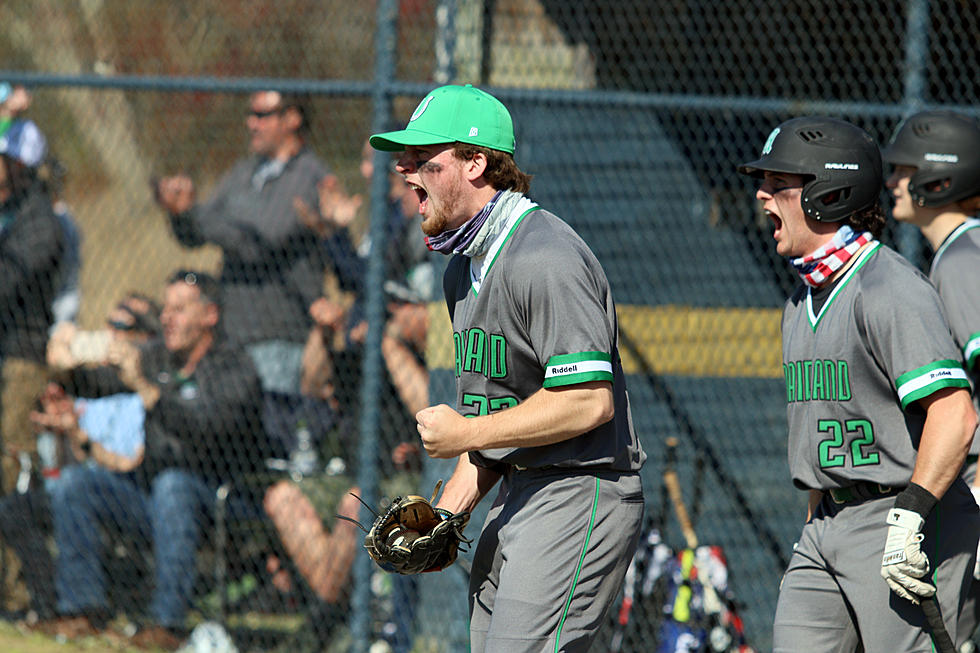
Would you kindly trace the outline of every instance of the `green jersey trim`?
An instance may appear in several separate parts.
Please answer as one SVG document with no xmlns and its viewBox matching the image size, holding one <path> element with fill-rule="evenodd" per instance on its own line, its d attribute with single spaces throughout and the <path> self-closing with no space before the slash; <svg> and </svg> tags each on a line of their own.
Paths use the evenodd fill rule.
<svg viewBox="0 0 980 653">
<path fill-rule="evenodd" d="M 483 275 L 483 279 L 485 280 L 504 247 L 516 230 L 526 216 L 532 212 L 540 209 L 540 206 L 536 205 L 529 208 L 521 215 L 510 229 L 488 265 Z M 475 284 L 471 283 L 471 289 L 474 295 L 478 295 L 478 291 Z M 470 259 L 469 265 L 472 266 L 472 259 Z M 470 273 L 471 279 L 472 274 Z"/>
<path fill-rule="evenodd" d="M 978 332 L 970 335 L 965 346 L 963 348 L 965 364 L 967 369 L 973 369 L 977 367 L 980 357 L 980 332 Z"/>
<path fill-rule="evenodd" d="M 820 321 L 839 293 L 856 273 L 869 259 L 872 254 L 877 251 L 880 246 L 880 242 L 876 241 L 872 241 L 872 245 L 863 252 L 855 263 L 836 286 L 824 304 L 820 311 L 819 315 L 815 315 L 813 311 L 812 300 L 812 289 L 808 289 L 806 302 L 808 318 L 813 332 L 815 332 Z"/>
<path fill-rule="evenodd" d="M 595 478 L 595 492 L 593 498 L 592 508 L 577 569 L 575 571 L 569 591 L 565 601 L 560 619 L 555 636 L 555 653 L 561 650 L 559 646 L 561 639 L 561 634 L 579 578 L 583 568 L 586 555 L 589 549 L 589 545 L 595 526 L 600 490 L 600 478 Z"/>
<path fill-rule="evenodd" d="M 911 403 L 929 395 L 943 388 L 952 387 L 969 388 L 969 381 L 967 375 L 960 362 L 952 360 L 941 360 L 901 375 L 896 381 L 896 389 L 900 399 L 903 411 Z"/>
<path fill-rule="evenodd" d="M 545 367 L 545 376 L 543 384 L 544 388 L 569 385 L 592 381 L 613 381 L 612 359 L 610 354 L 597 351 L 592 351 L 573 354 L 568 354 L 552 356 L 548 361 Z"/>
</svg>

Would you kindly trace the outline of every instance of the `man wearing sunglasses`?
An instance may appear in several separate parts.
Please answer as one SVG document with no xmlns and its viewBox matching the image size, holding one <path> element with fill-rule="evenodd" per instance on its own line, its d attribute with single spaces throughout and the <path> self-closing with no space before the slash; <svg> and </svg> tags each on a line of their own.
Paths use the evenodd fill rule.
<svg viewBox="0 0 980 653">
<path fill-rule="evenodd" d="M 356 256 L 346 229 L 337 229 L 327 247 L 300 219 L 295 206 L 319 208 L 317 184 L 330 174 L 326 165 L 307 147 L 308 109 L 301 98 L 269 90 L 251 94 L 244 124 L 248 130 L 250 155 L 235 163 L 205 202 L 197 202 L 195 183 L 184 173 L 164 178 L 154 184 L 155 199 L 167 211 L 174 236 L 185 247 L 198 247 L 209 243 L 218 246 L 224 254 L 221 278 L 227 301 L 223 321 L 230 339 L 245 346 L 256 365 L 265 389 L 286 392 L 298 392 L 302 351 L 311 323 L 307 308 L 319 296 L 328 262 L 342 275 L 326 252 Z M 342 286 L 354 283 L 342 279 Z"/>
</svg>

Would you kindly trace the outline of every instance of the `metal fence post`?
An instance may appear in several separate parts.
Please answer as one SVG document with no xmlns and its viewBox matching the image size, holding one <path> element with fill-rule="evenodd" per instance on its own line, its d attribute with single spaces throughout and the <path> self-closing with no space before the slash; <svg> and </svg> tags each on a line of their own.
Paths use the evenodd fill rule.
<svg viewBox="0 0 980 653">
<path fill-rule="evenodd" d="M 364 501 L 369 505 L 377 505 L 378 485 L 379 420 L 382 358 L 380 348 L 384 324 L 384 296 L 383 292 L 387 230 L 387 154 L 377 151 L 370 190 L 371 197 L 370 230 L 371 247 L 364 287 L 368 332 L 362 364 L 363 376 L 360 396 L 361 412 L 359 426 L 358 470 L 357 481 Z M 393 0 L 380 0 L 377 13 L 375 68 L 375 82 L 373 88 L 373 128 L 380 131 L 389 118 L 391 105 L 390 88 L 394 73 L 394 53 L 396 42 L 397 3 Z M 367 555 L 359 555 L 355 560 L 351 618 L 352 652 L 363 653 L 369 649 L 371 635 L 371 580 L 373 564 Z"/>
<path fill-rule="evenodd" d="M 903 104 L 905 108 L 903 115 L 907 116 L 921 109 L 925 102 L 926 86 L 926 74 L 929 56 L 928 41 L 928 33 L 930 26 L 930 0 L 908 0 L 906 10 L 906 28 L 904 44 Z M 904 257 L 918 267 L 922 267 L 923 263 L 920 244 L 921 238 L 918 228 L 911 224 L 897 223 L 895 237 L 897 249 Z"/>
</svg>

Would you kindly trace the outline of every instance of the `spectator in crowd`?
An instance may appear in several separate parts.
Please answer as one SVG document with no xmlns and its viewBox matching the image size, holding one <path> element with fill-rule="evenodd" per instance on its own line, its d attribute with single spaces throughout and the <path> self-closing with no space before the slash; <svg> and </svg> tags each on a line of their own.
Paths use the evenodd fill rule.
<svg viewBox="0 0 980 653">
<path fill-rule="evenodd" d="M 69 461 L 96 464 L 117 473 L 128 473 L 142 460 L 144 435 L 144 407 L 138 395 L 129 392 L 93 399 L 75 399 L 65 393 L 63 386 L 51 382 L 39 398 L 40 410 L 31 413 L 31 421 L 40 432 L 39 438 L 48 438 L 49 451 L 39 451 L 43 484 L 24 493 L 13 493 L 0 500 L 0 533 L 5 543 L 13 548 L 22 564 L 21 572 L 31 597 L 31 621 L 53 619 L 56 615 L 53 561 L 45 542 L 52 529 L 48 490 L 60 483 L 60 467 Z M 92 343 L 103 340 L 92 336 L 104 333 L 108 338 L 143 344 L 160 333 L 159 308 L 153 300 L 137 293 L 129 293 L 108 313 L 106 332 L 79 332 L 63 328 L 48 342 L 49 362 L 61 369 L 69 369 L 97 358 L 78 348 L 77 343 L 86 337 Z"/>
<path fill-rule="evenodd" d="M 251 94 L 246 122 L 250 138 L 251 155 L 235 163 L 206 202 L 196 203 L 194 182 L 186 175 L 167 176 L 156 183 L 156 199 L 168 213 L 173 234 L 181 244 L 193 248 L 210 242 L 223 250 L 222 282 L 227 296 L 225 323 L 231 341 L 245 346 L 256 365 L 265 389 L 298 393 L 302 350 L 310 325 L 307 309 L 320 294 L 329 257 L 314 233 L 301 222 L 296 206 L 318 206 L 317 184 L 329 174 L 325 165 L 306 145 L 309 112 L 301 98 L 270 90 Z M 334 241 L 352 250 L 346 229 L 337 228 Z"/>
<path fill-rule="evenodd" d="M 138 393 L 146 411 L 145 442 L 141 463 L 128 475 L 113 474 L 102 468 L 78 465 L 67 468 L 51 497 L 55 536 L 59 553 L 56 574 L 59 622 L 77 633 L 95 632 L 105 626 L 107 615 L 105 580 L 100 559 L 99 528 L 103 525 L 142 536 L 153 543 L 155 582 L 149 612 L 152 620 L 134 636 L 134 644 L 174 650 L 179 646 L 196 573 L 195 556 L 202 528 L 213 513 L 216 488 L 224 481 L 260 467 L 264 452 L 260 419 L 261 386 L 253 364 L 243 351 L 220 338 L 218 328 L 223 305 L 218 282 L 202 272 L 180 270 L 168 278 L 161 317 L 163 338 L 140 347 L 114 340 L 109 349 L 110 368 L 76 369 L 72 379 L 79 390 L 100 395 L 130 390 Z"/>
<path fill-rule="evenodd" d="M 356 525 L 345 518 L 357 519 L 359 505 L 359 491 L 347 474 L 313 476 L 296 481 L 282 479 L 267 490 L 263 502 L 264 508 L 274 525 L 289 563 L 275 555 L 270 555 L 267 562 L 272 584 L 283 596 L 303 596 L 300 583 L 312 592 L 307 601 L 309 621 L 299 638 L 314 639 L 317 646 L 324 647 L 335 633 L 335 627 L 343 621 L 346 614 L 345 606 L 349 596 L 349 582 L 352 565 L 363 538 Z M 295 579 L 289 569 L 295 570 L 303 580 Z"/>
<path fill-rule="evenodd" d="M 363 296 L 357 295 L 352 302 L 342 303 L 322 296 L 309 307 L 314 324 L 309 335 L 304 353 L 303 388 L 306 394 L 330 398 L 337 405 L 343 407 L 355 401 L 361 361 L 361 350 L 368 326 L 363 317 Z M 425 242 L 413 226 L 418 214 L 418 197 L 391 165 L 385 171 L 389 182 L 387 200 L 386 294 L 392 304 L 407 305 L 432 300 L 434 286 L 434 268 Z M 307 212 L 304 221 L 314 230 L 326 231 L 333 222 L 350 221 L 362 204 L 360 195 L 348 195 L 336 181 L 320 185 L 320 204 L 322 215 L 313 217 Z M 360 167 L 361 174 L 369 184 L 374 172 L 374 149 L 365 141 Z M 371 246 L 370 239 L 366 239 L 359 249 L 362 260 L 370 255 Z"/>
<path fill-rule="evenodd" d="M 56 285 L 56 293 L 52 304 L 53 330 L 57 325 L 67 322 L 76 322 L 81 302 L 80 282 L 82 234 L 69 206 L 62 196 L 62 191 L 66 170 L 62 163 L 49 155 L 39 168 L 38 174 L 43 190 L 52 202 L 52 207 L 63 231 L 65 242 L 65 249 L 61 261 L 58 281 Z"/>
<path fill-rule="evenodd" d="M 10 128 L 13 124 L 14 120 L 30 106 L 31 100 L 31 95 L 23 85 L 12 85 L 8 82 L 0 82 L 0 136 L 3 136 Z"/>
<path fill-rule="evenodd" d="M 36 170 L 46 152 L 46 140 L 32 121 L 15 121 L 0 138 L 0 275 L 4 279 L 0 289 L 0 357 L 3 361 L 0 430 L 4 452 L 3 490 L 12 490 L 13 469 L 9 455 L 17 451 L 33 451 L 34 445 L 28 416 L 34 401 L 46 385 L 46 371 L 43 364 L 48 333 L 53 321 L 52 308 L 65 248 L 64 232 L 38 179 Z"/>
<path fill-rule="evenodd" d="M 65 234 L 65 252 L 62 258 L 60 278 L 53 306 L 55 324 L 65 321 L 73 321 L 77 316 L 80 300 L 79 283 L 81 235 L 68 206 L 60 196 L 65 173 L 64 165 L 46 153 L 46 140 L 33 124 L 18 118 L 29 108 L 32 98 L 26 88 L 20 85 L 13 86 L 7 82 L 0 82 L 0 140 L 12 129 L 11 138 L 24 138 L 18 133 L 22 132 L 34 143 L 33 150 L 38 154 L 27 157 L 35 160 L 28 164 L 37 169 L 37 177 L 44 193 L 48 195 Z"/>
<path fill-rule="evenodd" d="M 425 359 L 425 353 L 429 319 L 427 305 L 414 295 L 390 293 L 388 305 L 389 316 L 382 339 L 381 348 L 387 371 L 406 411 L 411 415 L 428 406 L 428 389 L 429 377 Z"/>
</svg>

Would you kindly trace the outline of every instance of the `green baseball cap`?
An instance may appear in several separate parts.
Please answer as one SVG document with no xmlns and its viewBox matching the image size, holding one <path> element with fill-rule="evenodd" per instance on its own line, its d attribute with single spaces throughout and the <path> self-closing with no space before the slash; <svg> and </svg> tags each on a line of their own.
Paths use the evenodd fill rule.
<svg viewBox="0 0 980 653">
<path fill-rule="evenodd" d="M 394 152 L 404 150 L 407 145 L 431 145 L 458 142 L 481 146 L 513 154 L 515 149 L 515 140 L 512 120 L 509 112 L 501 102 L 486 92 L 468 84 L 464 86 L 448 85 L 434 89 L 422 100 L 413 113 L 405 129 L 372 135 L 369 140 L 371 146 L 377 150 Z"/>
</svg>

